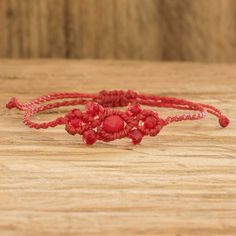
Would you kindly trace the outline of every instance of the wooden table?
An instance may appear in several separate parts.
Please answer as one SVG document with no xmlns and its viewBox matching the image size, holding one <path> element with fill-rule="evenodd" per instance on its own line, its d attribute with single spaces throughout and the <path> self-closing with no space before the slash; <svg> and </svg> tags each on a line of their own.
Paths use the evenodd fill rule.
<svg viewBox="0 0 236 236">
<path fill-rule="evenodd" d="M 235 123 L 236 111 L 235 107 L 236 97 L 236 65 L 211 65 L 203 64 L 112 61 L 14 60 L 0 60 L 0 98 L 1 102 L 0 119 L 0 235 L 6 236 L 11 235 L 45 235 L 188 235 L 236 235 L 236 130 Z M 215 105 L 231 118 L 231 125 L 225 129 L 220 129 L 216 118 L 211 116 L 199 121 L 177 123 L 165 128 L 158 137 L 144 139 L 141 145 L 132 147 L 127 140 L 120 140 L 109 143 L 98 143 L 92 147 L 83 145 L 79 136 L 74 137 L 66 134 L 63 127 L 45 130 L 32 130 L 21 123 L 22 113 L 16 110 L 5 110 L 5 104 L 10 96 L 15 96 L 24 102 L 40 95 L 56 91 L 77 91 L 96 92 L 103 89 L 133 89 L 147 93 L 175 96 Z M 35 120 L 46 120 L 66 112 L 61 110 L 47 113 L 35 118 Z M 162 116 L 174 111 L 159 109 Z"/>
</svg>

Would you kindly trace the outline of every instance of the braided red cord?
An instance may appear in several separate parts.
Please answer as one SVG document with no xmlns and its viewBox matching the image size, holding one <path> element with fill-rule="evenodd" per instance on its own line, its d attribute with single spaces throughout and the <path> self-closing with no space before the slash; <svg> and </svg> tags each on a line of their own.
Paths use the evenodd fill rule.
<svg viewBox="0 0 236 236">
<path fill-rule="evenodd" d="M 165 96 L 157 96 L 140 94 L 130 90 L 126 91 L 115 90 L 113 91 L 102 91 L 98 94 L 70 93 L 55 93 L 39 97 L 28 103 L 19 103 L 16 98 L 12 98 L 5 106 L 9 109 L 15 108 L 24 111 L 23 123 L 31 128 L 40 129 L 45 129 L 50 127 L 54 127 L 58 125 L 64 125 L 67 132 L 73 135 L 78 134 L 83 135 L 84 143 L 91 144 L 98 140 L 109 141 L 125 137 L 129 137 L 132 143 L 136 144 L 141 142 L 143 135 L 149 135 L 154 136 L 158 134 L 163 127 L 171 123 L 186 120 L 196 120 L 204 118 L 209 113 L 217 117 L 222 128 L 229 125 L 229 119 L 221 113 L 222 112 L 213 106 Z M 77 105 L 86 105 L 84 113 L 78 109 L 74 109 L 63 116 L 48 122 L 37 123 L 30 121 L 31 116 L 42 111 L 65 106 L 73 106 Z M 169 116 L 164 119 L 159 118 L 158 114 L 154 111 L 141 109 L 140 105 L 144 105 L 154 107 L 161 107 L 195 111 L 195 113 Z M 127 111 L 122 111 L 111 109 L 111 107 L 121 107 L 130 105 Z M 44 103 L 59 99 L 69 99 L 71 100 L 49 103 L 42 105 Z"/>
</svg>

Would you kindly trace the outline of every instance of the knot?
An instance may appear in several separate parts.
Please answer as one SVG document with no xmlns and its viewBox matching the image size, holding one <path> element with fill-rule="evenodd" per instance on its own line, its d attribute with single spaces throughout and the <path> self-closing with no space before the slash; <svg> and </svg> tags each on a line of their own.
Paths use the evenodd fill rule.
<svg viewBox="0 0 236 236">
<path fill-rule="evenodd" d="M 105 107 L 119 107 L 126 106 L 135 98 L 137 94 L 133 91 L 130 90 L 126 92 L 121 90 L 116 90 L 110 91 L 102 90 L 99 94 L 97 98 L 95 98 L 95 101 L 99 103 Z"/>
<path fill-rule="evenodd" d="M 222 116 L 219 117 L 219 123 L 222 128 L 224 128 L 228 126 L 230 122 L 230 121 L 227 117 L 222 115 Z"/>
<path fill-rule="evenodd" d="M 6 105 L 6 108 L 10 109 L 15 108 L 16 108 L 20 109 L 20 105 L 16 98 L 14 97 L 12 97 Z"/>
</svg>

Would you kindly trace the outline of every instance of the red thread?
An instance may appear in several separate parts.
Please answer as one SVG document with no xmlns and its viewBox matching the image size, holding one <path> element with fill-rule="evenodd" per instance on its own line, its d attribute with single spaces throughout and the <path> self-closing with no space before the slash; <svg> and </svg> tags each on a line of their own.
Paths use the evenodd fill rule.
<svg viewBox="0 0 236 236">
<path fill-rule="evenodd" d="M 70 93 L 55 93 L 33 99 L 31 102 L 23 104 L 18 102 L 16 98 L 12 98 L 5 106 L 9 109 L 16 108 L 24 112 L 23 123 L 31 128 L 40 129 L 44 129 L 61 125 L 65 125 L 65 129 L 69 134 L 74 135 L 79 134 L 83 136 L 84 143 L 89 144 L 93 144 L 97 140 L 101 140 L 106 142 L 121 138 L 128 137 L 133 144 L 137 144 L 141 142 L 143 136 L 148 135 L 153 136 L 157 135 L 164 126 L 173 122 L 177 122 L 187 120 L 196 120 L 204 118 L 209 113 L 217 117 L 221 127 L 228 127 L 230 120 L 222 114 L 220 110 L 210 105 L 198 103 L 172 97 L 148 95 L 140 94 L 131 90 L 125 91 L 120 90 L 108 91 L 103 90 L 98 94 Z M 64 106 L 75 106 L 78 105 L 85 105 L 85 110 L 74 109 L 70 111 L 64 116 L 48 122 L 37 123 L 30 120 L 31 116 L 43 111 Z M 182 110 L 191 110 L 196 112 L 189 114 L 185 114 L 170 116 L 161 119 L 158 114 L 151 110 L 145 110 L 141 108 L 141 105 L 156 107 L 172 108 Z M 128 109 L 123 111 L 112 109 L 112 107 L 123 107 L 129 105 Z M 71 99 L 58 102 L 48 103 L 58 99 Z M 48 104 L 40 105 L 45 102 Z"/>
</svg>

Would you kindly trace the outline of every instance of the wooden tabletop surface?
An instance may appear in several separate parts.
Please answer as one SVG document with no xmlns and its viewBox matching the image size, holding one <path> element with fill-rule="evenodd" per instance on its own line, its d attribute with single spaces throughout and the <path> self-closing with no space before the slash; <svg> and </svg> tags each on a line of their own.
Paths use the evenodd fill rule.
<svg viewBox="0 0 236 236">
<path fill-rule="evenodd" d="M 113 61 L 37 60 L 0 60 L 0 216 L 0 235 L 6 236 L 11 235 L 37 236 L 58 235 L 176 235 L 236 235 L 236 107 L 236 64 L 213 64 L 169 63 Z M 200 121 L 180 122 L 167 127 L 156 137 L 145 137 L 141 145 L 133 146 L 125 139 L 107 143 L 98 142 L 95 146 L 85 146 L 81 141 L 81 137 L 67 135 L 62 126 L 46 130 L 32 130 L 22 124 L 22 113 L 17 110 L 5 110 L 5 104 L 10 96 L 16 96 L 20 101 L 25 102 L 40 95 L 58 91 L 72 91 L 95 92 L 103 89 L 133 89 L 141 92 L 178 97 L 215 105 L 231 118 L 231 125 L 225 129 L 220 128 L 215 117 L 210 116 Z M 33 120 L 46 120 L 62 115 L 65 110 L 44 113 Z M 173 114 L 177 111 L 159 109 L 160 115 Z"/>
</svg>

